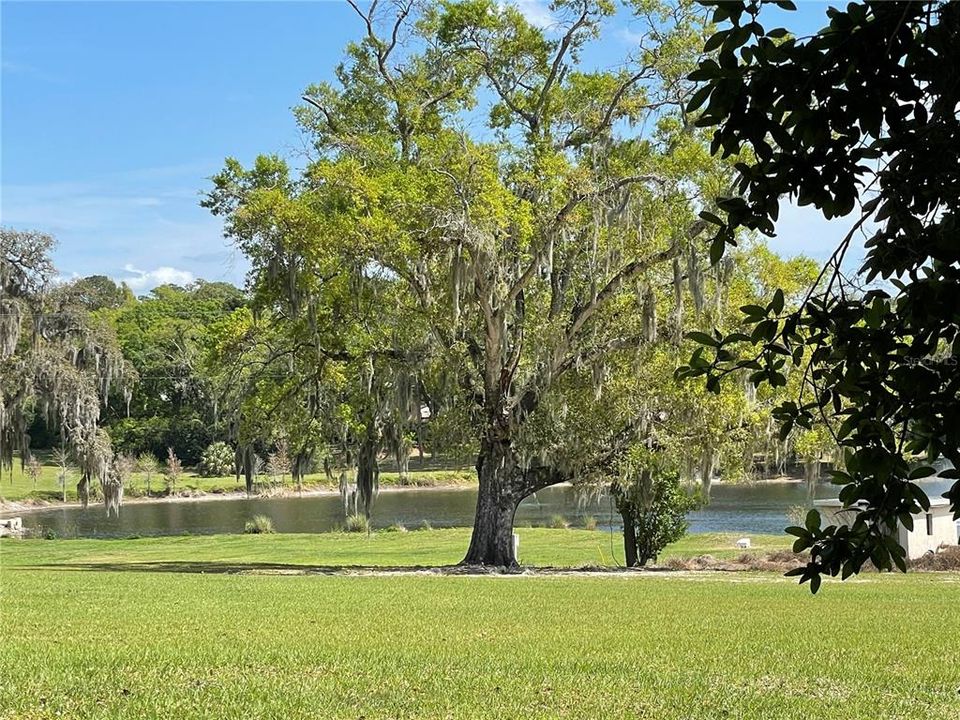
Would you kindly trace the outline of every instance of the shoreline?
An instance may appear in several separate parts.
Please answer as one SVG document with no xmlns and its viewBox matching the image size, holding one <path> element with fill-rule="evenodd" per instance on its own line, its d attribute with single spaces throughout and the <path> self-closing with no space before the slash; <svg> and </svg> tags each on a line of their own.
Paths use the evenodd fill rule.
<svg viewBox="0 0 960 720">
<path fill-rule="evenodd" d="M 225 492 L 215 493 L 198 490 L 167 496 L 129 496 L 124 498 L 124 504 L 176 503 L 270 499 L 276 498 L 283 499 L 301 497 L 339 496 L 339 489 L 333 487 L 313 486 L 299 492 L 294 488 L 285 487 L 281 490 L 265 494 L 248 494 L 243 490 L 232 490 Z M 27 513 L 58 508 L 62 509 L 79 508 L 83 505 L 77 500 L 62 501 L 26 498 L 19 500 L 3 500 L 0 504 L 0 516 L 4 517 L 21 513 Z M 400 485 L 392 484 L 380 487 L 379 492 L 384 493 L 418 491 L 469 490 L 478 488 L 475 482 L 443 483 L 427 485 Z M 758 485 L 804 483 L 804 479 L 787 476 L 778 476 L 773 478 L 737 483 L 727 483 L 720 479 L 714 480 L 711 485 Z M 572 483 L 564 482 L 551 487 L 569 487 Z M 92 501 L 87 506 L 93 506 L 101 504 L 100 500 Z"/>
<path fill-rule="evenodd" d="M 245 490 L 233 490 L 217 493 L 206 492 L 201 490 L 191 491 L 187 494 L 179 494 L 163 496 L 133 496 L 124 498 L 123 505 L 132 504 L 153 504 L 243 500 L 284 499 L 301 497 L 340 496 L 339 488 L 314 486 L 300 491 L 294 488 L 284 488 L 278 491 L 265 494 L 247 494 Z M 66 502 L 55 500 L 50 501 L 26 498 L 22 500 L 5 500 L 0 503 L 0 516 L 8 515 L 12 513 L 25 513 L 51 509 L 67 509 L 84 507 L 78 500 L 70 500 Z M 433 485 L 388 485 L 379 488 L 379 493 L 392 492 L 447 490 L 464 490 L 476 488 L 476 483 L 441 483 Z M 88 507 L 99 505 L 103 502 L 99 499 L 89 501 Z"/>
</svg>

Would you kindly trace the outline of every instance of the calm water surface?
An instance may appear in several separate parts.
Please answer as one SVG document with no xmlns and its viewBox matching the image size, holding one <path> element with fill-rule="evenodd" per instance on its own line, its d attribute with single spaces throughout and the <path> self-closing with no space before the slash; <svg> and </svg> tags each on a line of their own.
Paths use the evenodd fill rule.
<svg viewBox="0 0 960 720">
<path fill-rule="evenodd" d="M 51 529 L 61 537 L 125 537 L 133 535 L 155 535 L 239 533 L 247 520 L 258 514 L 269 515 L 278 533 L 311 533 L 333 530 L 343 522 L 343 507 L 338 495 L 319 496 L 129 503 L 123 507 L 119 518 L 107 518 L 102 505 L 92 505 L 86 510 L 77 507 L 53 508 L 21 513 L 24 526 L 33 529 Z M 711 505 L 689 516 L 691 532 L 780 533 L 788 523 L 788 510 L 806 503 L 806 490 L 803 482 L 789 483 L 763 483 L 713 486 Z M 398 523 L 414 529 L 425 521 L 436 527 L 472 526 L 476 498 L 476 489 L 405 489 L 381 492 L 374 509 L 374 526 L 384 527 Z M 562 515 L 573 525 L 581 524 L 586 516 L 594 516 L 601 527 L 619 527 L 619 519 L 608 496 L 584 500 L 571 487 L 556 487 L 542 491 L 522 503 L 517 513 L 516 525 L 549 525 L 553 515 Z M 940 496 L 952 481 L 934 480 L 922 484 L 930 497 Z M 817 487 L 817 497 L 836 497 L 837 487 L 825 483 Z"/>
</svg>

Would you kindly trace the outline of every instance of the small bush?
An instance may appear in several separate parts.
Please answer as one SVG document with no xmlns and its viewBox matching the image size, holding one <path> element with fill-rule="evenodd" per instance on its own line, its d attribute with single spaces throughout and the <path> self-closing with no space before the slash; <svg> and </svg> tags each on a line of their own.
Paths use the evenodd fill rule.
<svg viewBox="0 0 960 720">
<path fill-rule="evenodd" d="M 48 540 L 57 540 L 58 536 L 57 532 L 52 528 L 43 528 L 42 533 L 43 539 Z"/>
<path fill-rule="evenodd" d="M 359 533 L 370 533 L 370 524 L 365 515 L 364 515 L 358 513 L 347 516 L 344 526 L 345 531 Z"/>
<path fill-rule="evenodd" d="M 234 473 L 235 452 L 229 445 L 223 442 L 213 442 L 202 454 L 198 473 L 203 477 L 218 477 L 230 475 Z"/>
<path fill-rule="evenodd" d="M 584 529 L 593 531 L 597 529 L 597 519 L 593 516 L 587 516 L 584 520 Z"/>
<path fill-rule="evenodd" d="M 548 527 L 555 529 L 569 529 L 569 524 L 565 517 L 559 514 L 554 514 L 550 519 Z"/>
<path fill-rule="evenodd" d="M 433 528 L 431 524 L 428 520 L 424 520 L 421 522 L 420 529 L 422 530 L 429 531 L 433 530 Z"/>
<path fill-rule="evenodd" d="M 270 534 L 275 532 L 272 521 L 268 516 L 262 515 L 256 515 L 253 519 L 246 522 L 244 530 L 244 534 Z"/>
<path fill-rule="evenodd" d="M 398 532 L 403 533 L 407 532 L 407 528 L 403 525 L 399 523 L 396 523 L 384 529 L 384 532 L 393 533 Z"/>
</svg>

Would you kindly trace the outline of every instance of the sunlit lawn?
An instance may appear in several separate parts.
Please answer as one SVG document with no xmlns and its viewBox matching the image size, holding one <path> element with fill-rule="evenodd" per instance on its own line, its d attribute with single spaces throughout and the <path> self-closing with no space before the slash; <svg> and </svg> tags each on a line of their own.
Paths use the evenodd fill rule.
<svg viewBox="0 0 960 720">
<path fill-rule="evenodd" d="M 403 717 L 740 718 L 955 718 L 960 717 L 960 576 L 953 574 L 876 575 L 843 584 L 827 583 L 816 598 L 778 574 L 654 573 L 637 576 L 487 577 L 287 575 L 292 566 L 434 564 L 458 561 L 465 547 L 465 529 L 351 536 L 340 534 L 155 538 L 136 540 L 0 540 L 0 635 L 0 718 L 399 718 Z M 520 529 L 524 562 L 551 565 L 588 563 L 606 534 L 579 530 Z M 670 554 L 731 552 L 732 535 L 692 536 Z M 754 538 L 756 544 L 784 545 L 783 538 Z"/>
</svg>

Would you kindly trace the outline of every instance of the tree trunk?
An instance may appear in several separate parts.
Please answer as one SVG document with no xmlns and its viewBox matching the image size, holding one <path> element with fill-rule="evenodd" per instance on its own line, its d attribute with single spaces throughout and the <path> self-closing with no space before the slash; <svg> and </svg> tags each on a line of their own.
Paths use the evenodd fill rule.
<svg viewBox="0 0 960 720">
<path fill-rule="evenodd" d="M 819 476 L 820 462 L 818 458 L 809 458 L 804 461 L 804 470 L 806 485 L 806 492 L 808 505 L 812 505 L 814 499 L 816 494 L 816 482 Z"/>
<path fill-rule="evenodd" d="M 302 491 L 303 479 L 309 467 L 312 454 L 304 450 L 296 454 L 292 466 L 292 478 L 297 485 L 298 494 L 302 495 Z"/>
<path fill-rule="evenodd" d="M 479 482 L 477 505 L 471 541 L 467 554 L 461 564 L 506 567 L 517 566 L 513 541 L 513 525 L 516 509 L 522 499 L 521 493 L 522 479 L 515 454 L 509 440 L 493 440 L 487 439 L 482 442 L 476 465 Z"/>
<path fill-rule="evenodd" d="M 710 499 L 715 456 L 712 450 L 705 450 L 701 459 L 701 465 L 700 474 L 702 494 L 705 503 L 709 503 Z"/>
<path fill-rule="evenodd" d="M 620 512 L 623 523 L 623 536 L 625 560 L 626 567 L 635 567 L 639 565 L 638 558 L 636 530 L 632 516 L 627 509 L 621 509 Z"/>
<path fill-rule="evenodd" d="M 395 455 L 398 467 L 399 480 L 399 484 L 404 486 L 409 484 L 409 466 L 410 448 L 408 444 L 401 439 L 395 449 Z"/>
<path fill-rule="evenodd" d="M 249 445 L 244 447 L 243 454 L 243 470 L 245 481 L 246 494 L 249 496 L 253 494 L 254 487 L 253 467 L 254 463 L 253 450 L 252 446 Z"/>
<path fill-rule="evenodd" d="M 375 437 L 366 436 L 361 444 L 358 453 L 357 476 L 357 487 L 364 514 L 368 520 L 371 516 L 372 505 L 379 491 L 379 466 L 377 457 L 379 452 L 379 444 Z"/>
<path fill-rule="evenodd" d="M 86 473 L 83 473 L 80 480 L 77 485 L 77 490 L 78 498 L 81 502 L 84 509 L 88 507 L 90 482 L 89 477 Z"/>
</svg>

